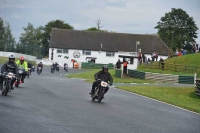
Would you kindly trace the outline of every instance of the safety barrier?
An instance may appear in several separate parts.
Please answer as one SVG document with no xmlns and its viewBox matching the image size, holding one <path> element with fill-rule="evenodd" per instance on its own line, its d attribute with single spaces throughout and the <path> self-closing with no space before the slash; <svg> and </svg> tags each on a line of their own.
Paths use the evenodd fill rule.
<svg viewBox="0 0 200 133">
<path fill-rule="evenodd" d="M 81 68 L 95 69 L 98 69 L 102 68 L 103 65 L 108 65 L 108 68 L 114 68 L 114 65 L 112 64 L 101 64 L 91 63 L 85 62 L 81 62 Z"/>
<path fill-rule="evenodd" d="M 196 90 L 195 91 L 196 95 L 200 96 L 200 79 L 196 79 L 195 82 L 195 86 Z"/>
<path fill-rule="evenodd" d="M 132 77 L 142 79 L 146 79 L 155 81 L 164 82 L 176 83 L 189 84 L 194 84 L 194 76 L 185 76 L 179 75 L 165 74 L 155 73 L 147 72 L 143 72 L 136 70 L 132 70 L 128 69 L 128 73 L 129 77 Z"/>
</svg>

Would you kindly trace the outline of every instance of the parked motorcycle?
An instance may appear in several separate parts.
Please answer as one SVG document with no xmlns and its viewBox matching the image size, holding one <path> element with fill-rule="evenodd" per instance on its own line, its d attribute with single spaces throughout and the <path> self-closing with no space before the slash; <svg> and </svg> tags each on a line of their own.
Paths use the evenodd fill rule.
<svg viewBox="0 0 200 133">
<path fill-rule="evenodd" d="M 92 101 L 96 101 L 94 100 L 97 99 L 99 103 L 101 102 L 103 98 L 106 91 L 106 88 L 110 86 L 109 85 L 107 82 L 101 81 L 101 82 L 95 89 L 95 91 L 94 95 L 90 96 L 92 97 Z"/>
<path fill-rule="evenodd" d="M 5 75 L 5 79 L 4 79 L 2 91 L 2 95 L 7 96 L 8 92 L 11 92 L 11 82 L 14 78 L 15 80 L 15 74 L 14 74 L 10 72 L 9 73 L 5 73 L 2 75 Z"/>
<path fill-rule="evenodd" d="M 17 88 L 19 85 L 19 84 L 23 83 L 21 82 L 23 74 L 25 73 L 25 69 L 18 69 L 18 71 L 19 77 L 16 77 L 16 81 L 14 83 Z"/>
<path fill-rule="evenodd" d="M 55 71 L 55 70 L 54 66 L 51 66 L 51 73 L 54 73 Z"/>
<path fill-rule="evenodd" d="M 36 68 L 38 69 L 38 71 L 37 69 L 38 75 L 40 75 L 42 67 L 41 67 Z"/>
</svg>

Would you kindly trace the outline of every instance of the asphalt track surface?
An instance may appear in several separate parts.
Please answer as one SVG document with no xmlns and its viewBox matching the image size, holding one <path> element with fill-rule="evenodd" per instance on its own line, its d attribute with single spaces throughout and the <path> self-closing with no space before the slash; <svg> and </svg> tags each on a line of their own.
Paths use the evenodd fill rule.
<svg viewBox="0 0 200 133">
<path fill-rule="evenodd" d="M 137 95 L 116 89 L 112 86 L 101 103 L 96 102 L 92 102 L 88 93 L 91 89 L 91 84 L 79 79 L 72 79 L 61 76 L 67 73 L 61 70 L 52 74 L 50 72 L 50 68 L 44 68 L 41 75 L 37 75 L 37 73 L 32 73 L 31 77 L 25 79 L 25 83 L 20 85 L 20 86 L 6 96 L 0 95 L 0 133 L 200 133 L 200 114 L 195 113 L 157 101 Z M 77 73 L 83 70 L 69 69 L 69 73 Z"/>
</svg>

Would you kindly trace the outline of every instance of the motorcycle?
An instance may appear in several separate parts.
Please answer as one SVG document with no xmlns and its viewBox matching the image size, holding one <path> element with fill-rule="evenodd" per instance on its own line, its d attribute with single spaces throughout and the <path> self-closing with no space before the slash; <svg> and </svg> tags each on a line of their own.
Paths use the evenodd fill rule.
<svg viewBox="0 0 200 133">
<path fill-rule="evenodd" d="M 68 71 L 68 66 L 64 66 L 64 69 L 67 73 Z"/>
<path fill-rule="evenodd" d="M 31 74 L 31 70 L 32 69 L 28 68 L 27 77 L 28 79 Z"/>
<path fill-rule="evenodd" d="M 59 65 L 56 65 L 56 71 L 59 71 Z"/>
<path fill-rule="evenodd" d="M 95 88 L 95 92 L 94 95 L 90 96 L 92 97 L 92 101 L 96 101 L 94 100 L 97 99 L 99 103 L 101 102 L 103 98 L 106 91 L 106 88 L 110 86 L 109 85 L 107 82 L 103 81 L 101 81 L 99 85 Z"/>
<path fill-rule="evenodd" d="M 32 68 L 32 72 L 35 72 L 35 66 L 33 64 Z"/>
<path fill-rule="evenodd" d="M 51 66 L 51 73 L 54 73 L 55 71 L 55 70 L 54 66 Z"/>
<path fill-rule="evenodd" d="M 14 83 L 17 88 L 19 85 L 19 84 L 23 83 L 21 82 L 23 74 L 25 73 L 25 69 L 19 69 L 18 71 L 19 77 L 17 77 L 15 82 Z"/>
<path fill-rule="evenodd" d="M 38 67 L 38 71 L 37 69 L 38 75 L 40 75 L 42 67 Z"/>
<path fill-rule="evenodd" d="M 14 76 L 16 75 L 10 72 L 6 73 L 4 73 L 5 77 L 3 84 L 2 95 L 7 96 L 8 92 L 11 92 L 11 81 L 17 77 Z"/>
</svg>

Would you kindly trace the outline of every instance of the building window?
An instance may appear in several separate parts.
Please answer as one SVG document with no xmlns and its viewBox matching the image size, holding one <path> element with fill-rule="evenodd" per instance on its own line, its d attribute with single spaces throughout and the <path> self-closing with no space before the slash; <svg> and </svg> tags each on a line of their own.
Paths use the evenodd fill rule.
<svg viewBox="0 0 200 133">
<path fill-rule="evenodd" d="M 57 53 L 62 53 L 62 49 L 57 49 Z"/>
<path fill-rule="evenodd" d="M 106 52 L 106 56 L 113 57 L 114 56 L 114 52 Z"/>
<path fill-rule="evenodd" d="M 63 49 L 63 53 L 68 53 L 68 49 Z"/>
<path fill-rule="evenodd" d="M 81 54 L 86 55 L 91 55 L 91 51 L 87 50 L 83 50 L 83 53 Z"/>
</svg>

